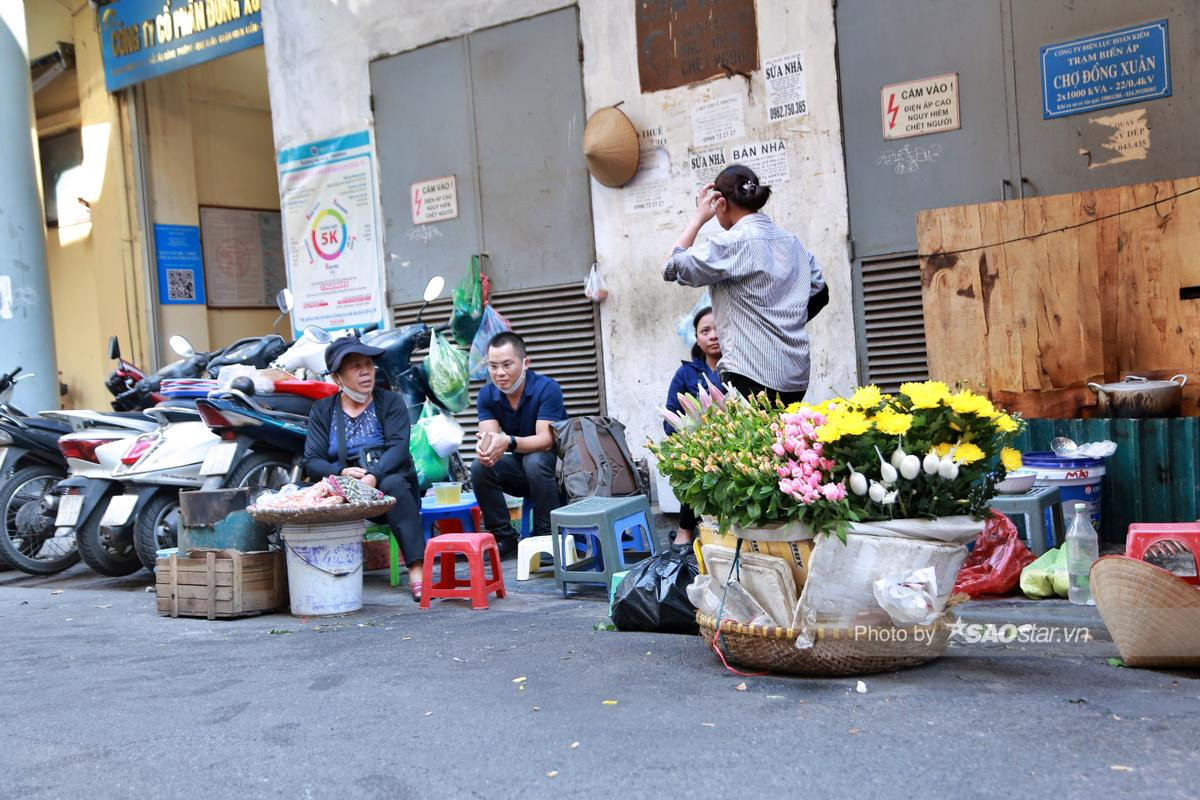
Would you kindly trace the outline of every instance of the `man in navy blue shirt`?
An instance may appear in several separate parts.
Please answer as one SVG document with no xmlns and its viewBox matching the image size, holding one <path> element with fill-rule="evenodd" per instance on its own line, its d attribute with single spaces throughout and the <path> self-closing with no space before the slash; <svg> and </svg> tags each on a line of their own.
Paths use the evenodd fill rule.
<svg viewBox="0 0 1200 800">
<path fill-rule="evenodd" d="M 497 539 L 502 555 L 516 553 L 517 533 L 511 523 L 504 494 L 519 496 L 534 502 L 534 535 L 550 535 L 550 512 L 562 505 L 557 479 L 552 423 L 567 419 L 561 387 L 553 379 L 530 371 L 525 341 L 515 333 L 505 331 L 492 339 L 487 348 L 487 364 L 490 380 L 478 394 L 479 435 L 476 460 L 472 467 L 472 481 L 485 526 Z"/>
</svg>

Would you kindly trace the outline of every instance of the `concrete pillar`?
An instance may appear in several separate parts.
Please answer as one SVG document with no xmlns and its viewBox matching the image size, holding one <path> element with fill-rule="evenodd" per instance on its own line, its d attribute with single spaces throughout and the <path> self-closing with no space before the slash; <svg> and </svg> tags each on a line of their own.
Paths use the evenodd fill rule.
<svg viewBox="0 0 1200 800">
<path fill-rule="evenodd" d="M 58 377 L 55 358 L 42 203 L 35 157 L 32 89 L 27 48 L 24 5 L 22 0 L 0 0 L 0 188 L 0 298 L 0 371 L 7 372 L 18 366 L 37 376 L 19 383 L 12 402 L 30 412 L 59 407 Z"/>
</svg>

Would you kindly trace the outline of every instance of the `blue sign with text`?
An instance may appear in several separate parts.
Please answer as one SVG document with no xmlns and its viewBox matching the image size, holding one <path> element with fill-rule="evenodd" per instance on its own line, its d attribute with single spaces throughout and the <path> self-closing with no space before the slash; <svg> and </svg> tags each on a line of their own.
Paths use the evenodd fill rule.
<svg viewBox="0 0 1200 800">
<path fill-rule="evenodd" d="M 1067 42 L 1044 46 L 1040 49 L 1042 78 L 1043 116 L 1048 119 L 1168 96 L 1172 94 L 1167 19 L 1162 19 L 1140 25 Z"/>
<path fill-rule="evenodd" d="M 160 304 L 205 304 L 200 228 L 195 226 L 154 224 L 154 234 Z"/>
<path fill-rule="evenodd" d="M 248 48 L 262 45 L 261 0 L 117 0 L 98 9 L 106 85 L 110 92 Z"/>
</svg>

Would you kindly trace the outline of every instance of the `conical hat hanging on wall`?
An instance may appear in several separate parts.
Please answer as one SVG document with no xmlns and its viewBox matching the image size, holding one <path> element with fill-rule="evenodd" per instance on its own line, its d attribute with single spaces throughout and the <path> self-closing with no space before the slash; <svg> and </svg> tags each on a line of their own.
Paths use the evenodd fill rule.
<svg viewBox="0 0 1200 800">
<path fill-rule="evenodd" d="M 638 137 L 634 126 L 625 114 L 614 106 L 599 109 L 588 120 L 583 135 L 582 148 L 587 166 L 592 175 L 602 184 L 609 187 L 619 187 L 630 181 L 636 173 L 639 161 Z"/>
</svg>

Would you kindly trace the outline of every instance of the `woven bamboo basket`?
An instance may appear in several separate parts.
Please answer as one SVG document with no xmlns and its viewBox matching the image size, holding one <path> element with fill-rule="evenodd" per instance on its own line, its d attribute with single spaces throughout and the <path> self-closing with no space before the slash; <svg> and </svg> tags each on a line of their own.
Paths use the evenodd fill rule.
<svg viewBox="0 0 1200 800">
<path fill-rule="evenodd" d="M 246 510 L 256 521 L 282 525 L 320 525 L 369 519 L 386 513 L 396 503 L 395 498 L 385 496 L 382 500 L 366 503 L 351 503 L 307 509 L 259 509 L 252 506 Z"/>
<path fill-rule="evenodd" d="M 726 620 L 721 623 L 720 643 L 730 662 L 750 668 L 780 673 L 814 676 L 848 676 L 890 671 L 920 665 L 943 655 L 948 645 L 953 614 L 946 612 L 931 626 L 898 628 L 865 626 L 854 629 L 818 629 L 813 646 L 803 650 L 796 648 L 795 643 L 801 631 L 792 628 L 757 626 Z M 716 619 L 698 611 L 697 620 L 701 635 L 711 647 L 716 633 Z"/>
</svg>

